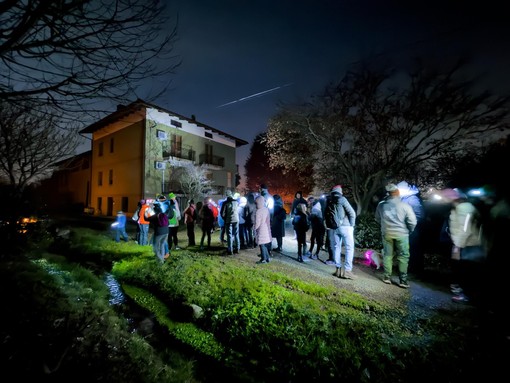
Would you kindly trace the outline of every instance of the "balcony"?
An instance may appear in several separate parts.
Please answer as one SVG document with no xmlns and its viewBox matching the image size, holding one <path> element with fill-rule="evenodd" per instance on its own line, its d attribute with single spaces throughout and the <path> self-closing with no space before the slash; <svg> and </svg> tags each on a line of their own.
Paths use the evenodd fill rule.
<svg viewBox="0 0 510 383">
<path fill-rule="evenodd" d="M 199 163 L 200 165 L 204 164 L 209 165 L 213 167 L 219 168 L 223 168 L 225 165 L 225 158 L 223 157 L 216 156 L 212 155 L 200 154 L 199 157 Z"/>
<path fill-rule="evenodd" d="M 168 150 L 163 150 L 163 157 L 166 159 L 172 158 L 186 160 L 194 162 L 196 158 L 196 152 L 189 146 L 183 146 L 179 148 L 171 148 Z"/>
</svg>

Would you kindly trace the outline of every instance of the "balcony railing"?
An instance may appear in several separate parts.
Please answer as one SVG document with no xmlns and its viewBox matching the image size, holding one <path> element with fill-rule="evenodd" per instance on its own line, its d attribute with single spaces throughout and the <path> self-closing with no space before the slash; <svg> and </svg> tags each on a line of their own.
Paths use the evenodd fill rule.
<svg viewBox="0 0 510 383">
<path fill-rule="evenodd" d="M 196 152 L 190 147 L 183 147 L 179 149 L 173 148 L 168 150 L 164 150 L 163 153 L 163 157 L 166 158 L 172 157 L 175 158 L 188 160 L 194 162 L 196 157 Z"/>
<path fill-rule="evenodd" d="M 216 166 L 220 167 L 224 167 L 225 165 L 225 158 L 223 157 L 216 156 L 212 155 L 200 154 L 199 157 L 199 163 L 200 165 L 204 164 Z"/>
</svg>

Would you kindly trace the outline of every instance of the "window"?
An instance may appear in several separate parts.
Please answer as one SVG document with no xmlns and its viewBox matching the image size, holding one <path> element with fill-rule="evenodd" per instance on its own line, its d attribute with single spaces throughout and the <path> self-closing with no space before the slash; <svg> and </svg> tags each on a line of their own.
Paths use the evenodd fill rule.
<svg viewBox="0 0 510 383">
<path fill-rule="evenodd" d="M 232 188 L 232 172 L 227 172 L 227 188 Z"/>
<path fill-rule="evenodd" d="M 206 135 L 204 136 L 212 139 L 213 137 L 212 133 L 205 132 L 204 134 Z"/>
<path fill-rule="evenodd" d="M 114 151 L 114 138 L 111 138 L 110 141 L 110 153 L 113 153 Z"/>
<path fill-rule="evenodd" d="M 109 185 L 112 185 L 113 183 L 113 169 L 110 169 L 109 172 Z"/>
<path fill-rule="evenodd" d="M 182 128 L 182 123 L 178 121 L 174 120 L 171 120 L 171 125 L 174 126 L 178 128 Z"/>
<path fill-rule="evenodd" d="M 206 163 L 211 164 L 213 163 L 213 146 L 208 144 L 205 144 L 205 153 Z"/>
<path fill-rule="evenodd" d="M 103 156 L 103 152 L 104 148 L 103 142 L 100 142 L 98 145 L 98 155 L 99 157 Z"/>
<path fill-rule="evenodd" d="M 160 140 L 167 140 L 167 134 L 166 132 L 161 130 L 157 130 L 157 138 Z"/>
<path fill-rule="evenodd" d="M 97 209 L 100 215 L 102 212 L 102 197 L 98 197 L 97 200 Z"/>
<path fill-rule="evenodd" d="M 180 158 L 182 158 L 182 136 L 173 134 L 171 136 L 171 146 L 170 151 L 172 156 Z"/>
<path fill-rule="evenodd" d="M 98 172 L 98 186 L 102 186 L 103 184 L 103 172 L 99 171 L 101 172 Z"/>
</svg>

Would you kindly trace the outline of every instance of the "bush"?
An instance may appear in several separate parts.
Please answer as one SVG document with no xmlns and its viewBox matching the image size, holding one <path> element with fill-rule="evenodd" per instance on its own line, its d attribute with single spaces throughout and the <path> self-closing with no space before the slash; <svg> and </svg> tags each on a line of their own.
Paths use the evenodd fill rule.
<svg viewBox="0 0 510 383">
<path fill-rule="evenodd" d="M 370 214 L 363 214 L 363 215 L 358 216 L 354 233 L 355 247 L 362 249 L 371 249 L 378 250 L 382 249 L 381 231 L 380 226 L 377 222 L 374 216 Z"/>
</svg>

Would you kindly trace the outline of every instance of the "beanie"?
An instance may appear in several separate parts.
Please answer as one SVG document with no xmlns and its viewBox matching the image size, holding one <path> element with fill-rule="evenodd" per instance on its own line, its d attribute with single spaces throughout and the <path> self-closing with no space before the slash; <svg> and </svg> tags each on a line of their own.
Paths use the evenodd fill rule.
<svg viewBox="0 0 510 383">
<path fill-rule="evenodd" d="M 342 194 L 342 186 L 340 185 L 335 185 L 331 190 L 331 192 L 336 192 Z"/>
<path fill-rule="evenodd" d="M 386 186 L 385 188 L 387 192 L 394 192 L 398 190 L 398 188 L 395 184 L 391 183 L 387 185 Z"/>
<path fill-rule="evenodd" d="M 232 197 L 232 191 L 230 190 L 226 190 L 225 196 L 226 195 L 228 197 Z"/>
<path fill-rule="evenodd" d="M 168 199 L 175 199 L 176 197 L 177 196 L 173 193 L 169 193 L 168 197 L 170 198 Z"/>
</svg>

